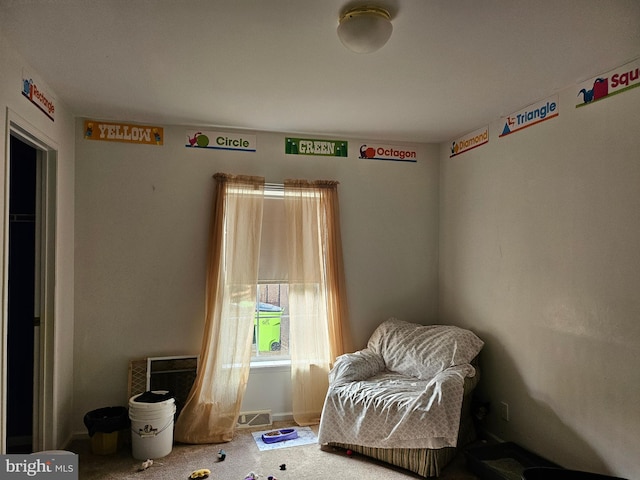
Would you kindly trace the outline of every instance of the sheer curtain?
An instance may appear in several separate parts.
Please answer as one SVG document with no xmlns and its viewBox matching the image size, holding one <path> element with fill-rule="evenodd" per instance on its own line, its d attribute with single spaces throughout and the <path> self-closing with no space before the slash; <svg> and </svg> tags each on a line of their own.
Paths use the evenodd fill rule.
<svg viewBox="0 0 640 480">
<path fill-rule="evenodd" d="M 197 378 L 176 423 L 174 436 L 177 441 L 188 443 L 218 443 L 232 440 L 249 374 L 258 271 L 263 208 L 264 178 L 215 174 L 216 188 L 211 224 L 206 293 L 205 323 Z"/>
<path fill-rule="evenodd" d="M 287 234 L 289 278 L 290 340 L 293 416 L 298 425 L 318 424 L 328 386 L 328 373 L 336 357 L 352 349 L 348 318 L 340 233 L 337 182 L 323 181 L 310 182 L 298 180 L 286 180 L 284 197 L 287 222 Z"/>
</svg>

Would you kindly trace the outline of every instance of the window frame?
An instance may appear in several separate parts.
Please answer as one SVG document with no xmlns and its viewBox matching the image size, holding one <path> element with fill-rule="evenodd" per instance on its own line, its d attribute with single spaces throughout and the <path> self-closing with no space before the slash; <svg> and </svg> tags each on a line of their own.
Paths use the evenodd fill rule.
<svg viewBox="0 0 640 480">
<path fill-rule="evenodd" d="M 278 366 L 291 365 L 291 359 L 288 348 L 286 354 L 277 354 L 269 352 L 264 352 L 261 356 L 259 348 L 259 337 L 257 325 L 254 326 L 255 349 L 255 353 L 253 352 L 250 360 L 251 368 L 257 367 Z M 272 199 L 284 200 L 284 184 L 265 183 L 263 196 Z M 257 284 L 256 303 L 256 310 L 259 320 L 259 315 L 258 302 L 260 302 L 260 285 L 288 285 L 288 279 L 280 279 L 282 280 L 262 281 L 258 280 Z M 283 317 L 289 317 L 288 304 L 284 307 L 277 305 L 284 309 Z M 282 324 L 281 322 L 280 338 L 282 338 Z"/>
</svg>

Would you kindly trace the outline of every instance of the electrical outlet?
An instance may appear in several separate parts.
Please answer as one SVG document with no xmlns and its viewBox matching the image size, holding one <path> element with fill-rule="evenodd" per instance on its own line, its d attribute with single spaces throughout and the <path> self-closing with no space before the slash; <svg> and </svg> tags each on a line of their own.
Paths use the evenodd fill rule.
<svg viewBox="0 0 640 480">
<path fill-rule="evenodd" d="M 508 422 L 510 420 L 509 413 L 509 404 L 504 401 L 500 403 L 500 413 L 501 419 Z"/>
</svg>

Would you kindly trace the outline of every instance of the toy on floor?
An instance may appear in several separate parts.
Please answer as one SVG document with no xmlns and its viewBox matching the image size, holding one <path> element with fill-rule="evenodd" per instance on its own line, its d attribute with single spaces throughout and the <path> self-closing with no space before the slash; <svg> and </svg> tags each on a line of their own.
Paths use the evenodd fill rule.
<svg viewBox="0 0 640 480">
<path fill-rule="evenodd" d="M 245 476 L 244 480 L 257 480 L 257 476 L 254 472 L 250 472 Z"/>
<path fill-rule="evenodd" d="M 189 479 L 204 479 L 209 477 L 210 473 L 211 473 L 209 469 L 199 469 L 194 471 L 193 471 L 189 477 Z"/>
<path fill-rule="evenodd" d="M 279 467 L 281 471 L 287 470 L 286 469 L 286 464 L 281 464 Z"/>
<path fill-rule="evenodd" d="M 295 428 L 289 428 L 285 429 L 275 430 L 262 434 L 262 439 L 266 444 L 270 444 L 287 440 L 298 438 L 298 434 Z"/>
<path fill-rule="evenodd" d="M 149 459 L 145 461 L 141 463 L 142 464 L 138 467 L 138 471 L 143 471 L 149 468 L 153 465 L 153 460 L 151 459 Z"/>
<path fill-rule="evenodd" d="M 224 461 L 226 457 L 226 452 L 222 449 L 220 449 L 217 454 L 219 461 Z"/>
</svg>

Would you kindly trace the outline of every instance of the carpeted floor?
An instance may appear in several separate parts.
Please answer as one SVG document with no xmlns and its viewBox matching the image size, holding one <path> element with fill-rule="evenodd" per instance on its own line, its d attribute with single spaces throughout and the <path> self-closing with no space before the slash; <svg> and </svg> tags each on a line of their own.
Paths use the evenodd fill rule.
<svg viewBox="0 0 640 480">
<path fill-rule="evenodd" d="M 342 450 L 322 451 L 317 443 L 261 452 L 251 434 L 252 430 L 239 430 L 232 442 L 218 445 L 188 445 L 176 444 L 168 456 L 155 460 L 151 467 L 143 471 L 137 471 L 143 462 L 132 458 L 130 445 L 126 445 L 115 454 L 107 455 L 92 454 L 89 440 L 75 440 L 68 449 L 79 454 L 79 480 L 129 479 L 142 480 L 186 480 L 195 469 L 205 468 L 211 469 L 210 480 L 243 480 L 249 472 L 254 472 L 260 480 L 267 480 L 270 475 L 279 480 L 322 480 L 326 479 L 355 480 L 371 479 L 382 480 L 397 480 L 411 478 L 421 478 L 414 474 L 359 455 L 349 456 Z M 453 462 L 442 471 L 440 480 L 479 480 L 466 469 L 464 456 L 460 453 Z M 226 451 L 225 461 L 219 461 L 217 454 L 221 447 Z M 274 428 L 283 428 L 289 425 L 274 425 Z M 317 426 L 312 428 L 317 435 Z M 285 471 L 279 467 L 285 464 Z"/>
</svg>

